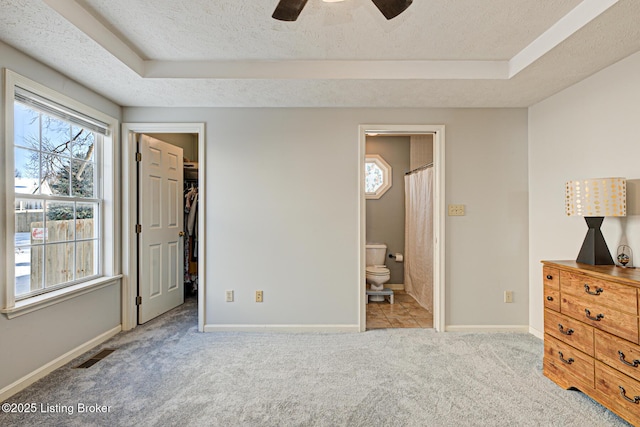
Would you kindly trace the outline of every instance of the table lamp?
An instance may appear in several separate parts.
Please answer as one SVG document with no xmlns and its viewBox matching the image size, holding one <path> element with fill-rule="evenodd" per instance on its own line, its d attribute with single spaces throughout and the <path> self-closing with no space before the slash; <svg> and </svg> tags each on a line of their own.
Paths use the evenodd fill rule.
<svg viewBox="0 0 640 427">
<path fill-rule="evenodd" d="M 611 216 L 615 217 L 626 216 L 626 178 L 617 178 L 602 178 L 568 181 L 566 185 L 566 212 L 568 216 L 583 216 L 588 226 L 588 230 L 576 262 L 593 265 L 615 265 L 600 228 L 605 217 Z"/>
</svg>

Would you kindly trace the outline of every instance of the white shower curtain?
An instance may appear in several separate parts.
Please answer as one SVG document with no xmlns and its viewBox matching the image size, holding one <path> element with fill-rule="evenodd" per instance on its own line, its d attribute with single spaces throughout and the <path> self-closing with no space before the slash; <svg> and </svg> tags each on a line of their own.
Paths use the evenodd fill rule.
<svg viewBox="0 0 640 427">
<path fill-rule="evenodd" d="M 433 311 L 433 167 L 427 168 L 405 176 L 405 238 L 404 283 L 406 292 L 414 297 L 419 304 L 430 311 Z"/>
</svg>

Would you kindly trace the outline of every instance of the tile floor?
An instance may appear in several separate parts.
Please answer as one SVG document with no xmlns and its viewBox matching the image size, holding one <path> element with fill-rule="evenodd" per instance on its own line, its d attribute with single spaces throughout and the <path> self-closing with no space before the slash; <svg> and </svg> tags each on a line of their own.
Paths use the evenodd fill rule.
<svg viewBox="0 0 640 427">
<path fill-rule="evenodd" d="M 394 304 L 390 304 L 388 300 L 384 302 L 370 302 L 366 306 L 367 313 L 366 320 L 366 329 L 397 328 L 433 328 L 433 314 L 418 304 L 412 296 L 402 291 L 394 291 Z"/>
</svg>

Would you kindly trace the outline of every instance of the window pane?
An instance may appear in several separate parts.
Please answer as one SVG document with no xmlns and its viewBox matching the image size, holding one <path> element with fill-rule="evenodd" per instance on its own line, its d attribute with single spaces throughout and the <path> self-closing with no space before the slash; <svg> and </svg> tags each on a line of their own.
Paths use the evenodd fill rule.
<svg viewBox="0 0 640 427">
<path fill-rule="evenodd" d="M 98 203 L 77 203 L 76 208 L 76 239 L 90 239 L 98 237 L 98 217 L 97 215 Z"/>
<path fill-rule="evenodd" d="M 72 188 L 72 196 L 77 197 L 82 197 L 93 198 L 95 195 L 94 186 L 95 178 L 94 173 L 95 169 L 93 163 L 81 161 L 73 160 L 72 165 L 73 181 Z"/>
<path fill-rule="evenodd" d="M 28 245 L 34 243 L 39 244 L 44 243 L 44 226 L 43 201 L 39 200 L 34 200 L 16 199 L 15 204 L 15 246 L 19 246 Z"/>
<path fill-rule="evenodd" d="M 70 159 L 45 153 L 42 153 L 42 171 L 45 182 L 43 185 L 43 191 L 48 188 L 52 193 L 49 194 L 66 196 L 70 195 Z"/>
<path fill-rule="evenodd" d="M 72 153 L 73 157 L 88 161 L 94 161 L 95 135 L 93 132 L 72 125 L 72 135 L 73 139 L 71 147 L 72 147 Z"/>
<path fill-rule="evenodd" d="M 40 127 L 39 120 L 39 113 L 22 104 L 16 103 L 14 105 L 14 144 L 19 146 L 28 147 L 35 149 L 39 149 L 39 131 Z"/>
<path fill-rule="evenodd" d="M 49 287 L 73 280 L 74 266 L 74 243 L 63 243 L 57 244 L 45 245 L 45 287 Z"/>
<path fill-rule="evenodd" d="M 69 241 L 74 240 L 75 234 L 75 221 L 74 202 L 69 202 L 47 201 L 45 211 L 46 219 L 46 243 L 54 242 Z"/>
<path fill-rule="evenodd" d="M 97 264 L 98 260 L 98 252 L 99 244 L 97 240 L 81 241 L 77 243 L 76 252 L 76 280 L 86 277 L 96 275 L 98 272 L 98 268 Z"/>
<path fill-rule="evenodd" d="M 43 264 L 43 246 L 28 246 L 24 247 L 15 247 L 15 293 L 17 297 L 42 288 L 43 280 L 42 282 Z"/>
<path fill-rule="evenodd" d="M 40 165 L 39 154 L 37 151 L 30 150 L 16 147 L 14 150 L 14 166 L 15 188 L 15 193 L 26 194 L 40 194 L 39 181 L 39 169 Z"/>
<path fill-rule="evenodd" d="M 96 199 L 101 193 L 97 187 L 99 167 L 96 162 L 99 156 L 96 152 L 102 142 L 102 136 L 15 100 L 14 105 L 14 159 L 6 159 L 9 164 L 13 161 L 15 177 L 14 203 L 15 217 L 14 241 L 15 255 L 15 288 L 17 298 L 26 298 L 36 293 L 49 291 L 51 287 L 57 287 L 100 274 L 101 262 L 100 218 L 101 202 L 81 201 L 85 198 Z M 38 199 L 29 199 L 37 194 Z"/>
<path fill-rule="evenodd" d="M 379 166 L 375 162 L 365 163 L 365 191 L 368 193 L 374 193 L 383 185 L 384 181 L 383 177 L 383 173 Z"/>
<path fill-rule="evenodd" d="M 70 124 L 53 117 L 43 114 L 41 121 L 41 150 L 51 153 L 64 156 L 70 156 L 71 152 L 71 126 Z"/>
</svg>

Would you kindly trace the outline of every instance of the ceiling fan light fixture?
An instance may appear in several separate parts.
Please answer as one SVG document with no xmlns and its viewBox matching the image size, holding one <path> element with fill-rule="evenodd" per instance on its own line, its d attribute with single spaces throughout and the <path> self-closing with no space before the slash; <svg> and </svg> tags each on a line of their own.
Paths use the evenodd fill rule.
<svg viewBox="0 0 640 427">
<path fill-rule="evenodd" d="M 280 0 L 272 16 L 275 19 L 283 21 L 296 21 L 302 11 L 308 0 Z M 371 0 L 388 21 L 389 20 L 394 18 L 403 12 L 412 4 L 413 0 Z M 322 0 L 328 3 L 344 1 L 345 0 Z"/>
</svg>

